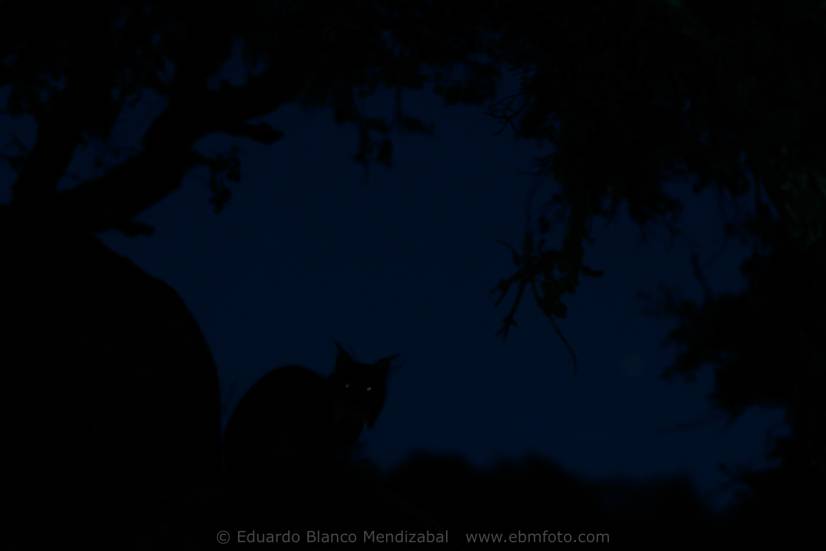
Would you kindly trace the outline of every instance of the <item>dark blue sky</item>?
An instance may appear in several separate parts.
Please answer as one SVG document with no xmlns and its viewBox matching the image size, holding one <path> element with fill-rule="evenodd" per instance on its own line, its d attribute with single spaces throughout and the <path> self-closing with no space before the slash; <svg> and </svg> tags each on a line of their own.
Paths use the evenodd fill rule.
<svg viewBox="0 0 826 551">
<path fill-rule="evenodd" d="M 707 261 L 722 244 L 718 200 L 710 194 L 690 201 L 684 219 L 685 234 L 669 244 L 665 231 L 653 228 L 646 243 L 626 216 L 595 228 L 595 242 L 588 252 L 588 264 L 607 270 L 604 278 L 586 281 L 569 303 L 570 318 L 561 325 L 579 356 L 580 372 L 572 374 L 567 353 L 544 318 L 528 302 L 518 316 L 519 326 L 506 342 L 494 337 L 505 310 L 495 308 L 488 291 L 512 269 L 509 253 L 495 241 L 519 242 L 525 198 L 536 177 L 529 174 L 537 148 L 496 133 L 499 127 L 478 108 L 443 106 L 436 97 L 424 91 L 404 98 L 408 113 L 436 123 L 434 136 L 397 136 L 393 168 L 372 167 L 367 180 L 362 167 L 351 160 L 357 142 L 353 126 L 335 126 L 329 112 L 288 108 L 270 117 L 286 138 L 271 147 L 241 141 L 242 178 L 227 209 L 216 217 L 209 208 L 206 172 L 192 171 L 182 190 L 141 217 L 157 229 L 151 238 L 130 238 L 107 233 L 106 242 L 176 288 L 199 320 L 219 365 L 227 412 L 256 379 L 278 364 L 301 363 L 326 373 L 335 357 L 331 338 L 340 339 L 366 360 L 398 351 L 404 364 L 395 374 L 386 408 L 376 428 L 367 437 L 366 453 L 381 464 L 390 466 L 417 449 L 460 453 L 479 463 L 531 453 L 545 454 L 573 472 L 591 477 L 643 477 L 687 473 L 708 493 L 722 481 L 719 463 L 760 463 L 767 448 L 765 428 L 781 426 L 776 412 L 753 412 L 730 426 L 720 420 L 687 432 L 667 429 L 709 415 L 710 376 L 690 383 L 663 381 L 660 375 L 672 356 L 661 344 L 667 326 L 643 315 L 637 296 L 664 281 L 695 297 L 700 291 L 690 272 L 689 253 L 696 249 Z M 741 251 L 734 242 L 706 269 L 715 289 L 736 289 Z M 115 136 L 128 143 L 146 122 L 150 101 L 136 115 L 125 119 Z M 381 94 L 362 107 L 377 113 L 392 114 L 388 95 Z M 225 149 L 231 141 L 213 138 L 202 145 L 208 149 Z M 80 155 L 74 169 L 83 175 L 91 165 Z M 676 183 L 674 192 L 689 198 L 688 184 Z"/>
</svg>

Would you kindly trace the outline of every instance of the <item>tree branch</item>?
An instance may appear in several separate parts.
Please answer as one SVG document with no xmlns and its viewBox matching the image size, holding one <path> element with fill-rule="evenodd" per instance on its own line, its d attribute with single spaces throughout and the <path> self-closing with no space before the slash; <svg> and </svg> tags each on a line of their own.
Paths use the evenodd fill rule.
<svg viewBox="0 0 826 551">
<path fill-rule="evenodd" d="M 37 204 L 55 193 L 59 182 L 71 161 L 82 135 L 81 114 L 82 110 L 78 108 L 78 102 L 81 98 L 67 90 L 57 97 L 38 123 L 37 139 L 33 147 L 24 158 L 21 169 L 12 187 L 12 200 L 14 204 L 21 205 Z"/>
<path fill-rule="evenodd" d="M 192 148 L 197 140 L 210 133 L 219 132 L 237 133 L 239 129 L 245 130 L 247 136 L 271 143 L 275 138 L 275 129 L 264 133 L 259 126 L 245 124 L 248 119 L 270 113 L 297 94 L 302 79 L 293 77 L 289 79 L 290 87 L 285 86 L 273 70 L 242 87 L 224 87 L 214 92 L 210 91 L 173 98 L 166 110 L 151 126 L 144 138 L 142 151 L 114 167 L 106 174 L 60 193 L 57 199 L 57 215 L 74 226 L 90 231 L 99 231 L 120 227 L 179 188 L 184 176 L 197 160 Z M 277 74 L 283 74 L 283 64 Z"/>
</svg>

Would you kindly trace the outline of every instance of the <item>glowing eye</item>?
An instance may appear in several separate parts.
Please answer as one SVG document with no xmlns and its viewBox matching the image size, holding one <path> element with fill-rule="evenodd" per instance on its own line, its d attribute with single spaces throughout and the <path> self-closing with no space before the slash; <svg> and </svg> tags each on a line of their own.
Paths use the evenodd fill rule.
<svg viewBox="0 0 826 551">
<path fill-rule="evenodd" d="M 366 387 L 366 392 L 368 392 L 372 391 L 372 387 L 370 386 Z"/>
</svg>

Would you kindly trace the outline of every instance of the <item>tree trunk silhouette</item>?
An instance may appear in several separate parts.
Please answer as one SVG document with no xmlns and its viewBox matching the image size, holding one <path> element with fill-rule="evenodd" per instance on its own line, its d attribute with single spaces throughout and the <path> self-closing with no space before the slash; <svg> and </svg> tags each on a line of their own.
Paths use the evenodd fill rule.
<svg viewBox="0 0 826 551">
<path fill-rule="evenodd" d="M 60 533 L 56 526 L 88 533 L 93 542 L 123 548 L 130 538 L 140 539 L 148 527 L 165 525 L 164 517 L 179 514 L 210 482 L 218 461 L 219 407 L 217 372 L 208 347 L 194 319 L 177 293 L 92 237 L 42 226 L 29 226 L 8 218 L 0 220 L 0 245 L 4 255 L 0 309 L 0 323 L 5 384 L 4 447 L 11 466 L 7 468 L 6 495 L 17 522 L 37 529 L 37 533 Z M 104 533 L 119 539 L 107 542 Z"/>
</svg>

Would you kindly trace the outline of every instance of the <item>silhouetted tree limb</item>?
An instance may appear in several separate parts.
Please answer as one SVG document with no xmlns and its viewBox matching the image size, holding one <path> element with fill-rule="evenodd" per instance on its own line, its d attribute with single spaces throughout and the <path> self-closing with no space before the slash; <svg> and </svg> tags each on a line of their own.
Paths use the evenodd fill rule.
<svg viewBox="0 0 826 551">
<path fill-rule="evenodd" d="M 83 116 L 71 94 L 60 94 L 41 119 L 37 140 L 26 156 L 16 181 L 13 185 L 13 202 L 18 203 L 31 203 L 47 199 L 56 191 L 58 183 L 67 169 L 81 138 Z"/>
<path fill-rule="evenodd" d="M 224 132 L 268 143 L 278 139 L 279 133 L 265 126 L 248 123 L 249 119 L 268 114 L 296 94 L 299 81 L 291 87 L 283 84 L 273 71 L 243 87 L 224 87 L 215 92 L 203 91 L 172 102 L 154 122 L 144 136 L 142 150 L 134 156 L 113 167 L 104 176 L 85 182 L 58 195 L 57 202 L 59 216 L 70 219 L 73 225 L 92 231 L 99 231 L 116 227 L 130 220 L 177 189 L 180 185 L 184 176 L 200 157 L 192 149 L 197 140 L 209 134 Z"/>
</svg>

